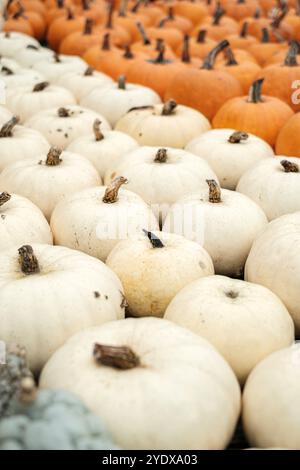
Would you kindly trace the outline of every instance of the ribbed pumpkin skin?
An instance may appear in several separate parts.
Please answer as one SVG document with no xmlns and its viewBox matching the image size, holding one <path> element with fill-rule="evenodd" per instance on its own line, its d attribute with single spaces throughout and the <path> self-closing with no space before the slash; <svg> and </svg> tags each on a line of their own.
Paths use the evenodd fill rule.
<svg viewBox="0 0 300 470">
<path fill-rule="evenodd" d="M 286 123 L 281 129 L 278 135 L 275 148 L 278 155 L 295 156 L 300 158 L 300 113 L 297 113 L 289 119 Z"/>
</svg>

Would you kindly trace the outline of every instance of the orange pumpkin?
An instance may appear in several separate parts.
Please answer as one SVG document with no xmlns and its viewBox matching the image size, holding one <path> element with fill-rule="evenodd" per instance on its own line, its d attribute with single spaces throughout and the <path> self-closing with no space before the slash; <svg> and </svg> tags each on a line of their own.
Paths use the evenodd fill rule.
<svg viewBox="0 0 300 470">
<path fill-rule="evenodd" d="M 259 6 L 259 2 L 256 0 L 226 0 L 223 4 L 225 9 L 228 16 L 237 20 L 238 21 L 242 20 L 247 17 L 252 16 L 256 11 Z"/>
<path fill-rule="evenodd" d="M 296 113 L 287 121 L 280 131 L 277 138 L 276 143 L 275 149 L 277 155 L 282 155 L 300 157 L 300 113 Z M 300 93 L 298 93 L 297 98 L 300 102 Z"/>
<path fill-rule="evenodd" d="M 161 26 L 157 27 L 151 27 L 147 29 L 147 33 L 150 39 L 161 39 L 172 48 L 173 51 L 176 51 L 181 44 L 183 39 L 183 33 L 175 28 L 170 28 L 172 27 L 164 28 L 162 24 Z"/>
<path fill-rule="evenodd" d="M 160 20 L 157 24 L 157 26 L 162 26 L 166 28 L 173 28 L 179 30 L 183 33 L 186 34 L 190 32 L 193 28 L 193 23 L 188 19 L 184 17 L 177 15 L 174 14 L 174 10 L 173 7 L 169 7 L 167 16 Z"/>
<path fill-rule="evenodd" d="M 39 13 L 29 10 L 31 11 L 24 11 L 25 18 L 27 18 L 31 25 L 34 33 L 34 37 L 40 41 L 44 39 L 46 32 L 46 24 L 44 19 L 42 15 Z"/>
<path fill-rule="evenodd" d="M 154 40 L 149 38 L 142 24 L 143 23 L 138 22 L 137 25 L 142 40 L 136 42 L 131 45 L 131 49 L 133 53 L 138 52 L 143 52 L 151 58 L 155 58 L 160 50 L 161 46 L 162 39 L 158 39 Z M 175 59 L 176 57 L 173 51 L 168 44 L 164 43 L 165 51 L 165 58 L 170 59 Z"/>
<path fill-rule="evenodd" d="M 212 17 L 208 17 L 209 19 L 204 21 L 200 26 L 203 29 L 207 29 L 207 36 L 216 40 L 219 41 L 226 37 L 230 34 L 234 34 L 238 33 L 238 23 L 233 19 L 225 15 L 225 10 L 221 6 L 219 2 L 215 11 Z M 197 34 L 199 27 L 193 32 Z"/>
<path fill-rule="evenodd" d="M 258 40 L 255 37 L 248 34 L 248 24 L 245 20 L 242 24 L 239 34 L 234 34 L 227 36 L 228 41 L 229 41 L 232 48 L 244 49 L 247 50 L 250 46 L 254 44 L 258 44 Z"/>
<path fill-rule="evenodd" d="M 34 11 L 40 14 L 44 19 L 47 11 L 47 9 L 43 2 L 42 2 L 38 0 L 22 0 L 22 4 L 25 10 L 28 11 Z M 8 1 L 6 6 L 7 10 L 10 14 L 15 12 L 18 11 L 18 2 L 16 1 Z"/>
<path fill-rule="evenodd" d="M 191 56 L 190 49 L 190 39 L 189 35 L 186 34 L 184 37 L 181 54 L 181 62 L 188 66 L 196 67 L 200 67 L 202 64 L 202 60 L 199 58 Z"/>
<path fill-rule="evenodd" d="M 191 37 L 189 42 L 190 54 L 193 56 L 198 57 L 202 59 L 206 57 L 211 50 L 217 43 L 214 39 L 208 38 L 207 37 L 207 31 L 202 29 L 200 29 L 196 37 Z M 176 50 L 178 56 L 180 56 L 182 52 L 182 46 L 181 44 L 177 51 Z"/>
<path fill-rule="evenodd" d="M 102 40 L 102 44 L 100 46 L 94 46 L 87 50 L 83 56 L 83 58 L 92 68 L 96 70 L 101 71 L 101 62 L 108 57 L 112 60 L 116 60 L 115 61 L 121 57 L 122 51 L 114 46 L 111 46 L 110 35 L 109 33 L 105 33 Z"/>
<path fill-rule="evenodd" d="M 282 48 L 282 44 L 274 43 L 270 42 L 270 37 L 269 32 L 267 28 L 263 28 L 262 32 L 262 36 L 261 43 L 251 45 L 248 50 L 255 58 L 259 64 L 259 65 L 264 66 L 272 55 Z"/>
<path fill-rule="evenodd" d="M 249 95 L 231 99 L 226 102 L 218 111 L 213 120 L 213 128 L 230 128 L 254 134 L 267 141 L 270 145 L 274 146 L 279 132 L 282 127 L 293 114 L 293 110 L 285 103 L 277 98 L 263 95 L 261 95 L 261 90 L 263 79 L 259 79 L 254 82 L 250 88 Z"/>
<path fill-rule="evenodd" d="M 107 17 L 106 22 L 103 28 L 101 28 L 101 37 L 103 37 L 106 33 L 110 33 L 111 40 L 116 46 L 123 47 L 131 42 L 131 37 L 128 31 L 123 27 L 114 23 L 113 18 L 113 11 L 114 5 L 112 2 L 108 4 L 107 13 Z"/>
<path fill-rule="evenodd" d="M 161 20 L 164 16 L 163 10 L 159 6 L 148 0 L 145 0 L 142 4 L 141 0 L 137 0 L 133 5 L 131 9 L 132 14 L 133 13 L 137 13 L 142 14 L 142 15 L 147 17 L 152 25 L 156 24 L 159 20 Z"/>
<path fill-rule="evenodd" d="M 97 30 L 93 30 L 93 20 L 86 17 L 84 27 L 81 31 L 76 31 L 68 35 L 61 43 L 59 47 L 59 52 L 62 54 L 78 55 L 81 56 L 90 48 L 95 45 L 101 45 L 101 38 Z"/>
<path fill-rule="evenodd" d="M 55 6 L 50 8 L 51 9 L 46 10 L 45 17 L 46 24 L 49 25 L 57 18 L 65 16 L 66 9 L 65 0 L 57 0 L 57 2 Z"/>
<path fill-rule="evenodd" d="M 173 7 L 174 13 L 183 17 L 187 18 L 195 25 L 199 24 L 209 15 L 208 8 L 202 3 L 197 2 L 188 0 L 180 0 L 174 2 Z"/>
<path fill-rule="evenodd" d="M 298 41 L 300 41 L 300 0 L 296 0 L 296 8 L 292 11 L 288 13 L 285 19 L 286 23 L 292 26 L 294 33 L 293 38 Z"/>
<path fill-rule="evenodd" d="M 66 37 L 75 31 L 79 31 L 83 29 L 85 21 L 84 17 L 80 16 L 75 16 L 73 12 L 70 8 L 67 8 L 66 15 L 62 17 L 56 18 L 50 25 L 48 29 L 47 38 L 48 43 L 50 47 L 58 52 L 60 44 L 63 40 Z"/>
<path fill-rule="evenodd" d="M 10 16 L 4 15 L 6 16 L 5 21 L 3 27 L 3 31 L 6 32 L 14 31 L 18 32 L 32 36 L 34 36 L 34 31 L 32 26 L 30 22 L 26 16 L 24 15 L 24 11 L 23 7 L 19 4 L 19 8 L 15 13 Z"/>
<path fill-rule="evenodd" d="M 80 13 L 87 18 L 93 19 L 96 23 L 97 22 L 103 21 L 106 15 L 106 8 L 105 3 L 99 0 L 95 2 L 94 2 L 90 0 L 81 0 L 81 4 Z"/>
<path fill-rule="evenodd" d="M 127 76 L 127 72 L 129 67 L 130 67 L 134 60 L 140 58 L 144 59 L 148 57 L 144 52 L 139 52 L 133 53 L 129 45 L 125 47 L 125 51 L 121 55 L 117 54 L 108 55 L 104 56 L 99 64 L 98 70 L 109 75 L 116 81 L 121 75 Z"/>
<path fill-rule="evenodd" d="M 261 67 L 257 64 L 251 61 L 246 61 L 239 63 L 236 59 L 234 54 L 231 48 L 227 48 L 225 51 L 226 55 L 226 63 L 215 66 L 219 68 L 226 71 L 237 79 L 241 85 L 244 93 L 248 92 L 249 88 L 254 80 L 259 74 L 261 71 Z"/>
<path fill-rule="evenodd" d="M 268 29 L 271 42 L 283 42 L 281 41 L 292 39 L 293 35 L 293 27 L 285 21 L 285 17 L 287 13 L 287 8 L 288 7 L 284 6 L 280 9 L 276 9 L 274 14 L 273 14 L 272 18 L 264 18 L 260 17 L 260 10 L 258 10 L 252 19 L 247 19 L 249 26 L 249 33 L 259 39 L 261 36 L 261 30 L 264 28 Z"/>
<path fill-rule="evenodd" d="M 204 114 L 209 120 L 213 117 L 221 106 L 229 99 L 233 97 L 242 95 L 242 89 L 240 84 L 237 79 L 225 71 L 218 69 L 214 69 L 215 57 L 229 45 L 228 41 L 224 40 L 217 45 L 208 55 L 204 61 L 201 69 L 191 68 L 187 68 L 178 73 L 174 77 L 167 89 L 165 95 L 165 100 L 173 99 L 178 103 L 189 106 L 198 110 Z"/>
<path fill-rule="evenodd" d="M 140 35 L 139 30 L 137 24 L 138 22 L 143 24 L 147 26 L 151 23 L 150 19 L 146 16 L 139 13 L 128 12 L 126 8 L 127 4 L 127 0 L 122 0 L 119 10 L 114 12 L 113 19 L 114 17 L 114 24 L 123 27 L 129 34 L 132 42 L 138 40 Z"/>
</svg>

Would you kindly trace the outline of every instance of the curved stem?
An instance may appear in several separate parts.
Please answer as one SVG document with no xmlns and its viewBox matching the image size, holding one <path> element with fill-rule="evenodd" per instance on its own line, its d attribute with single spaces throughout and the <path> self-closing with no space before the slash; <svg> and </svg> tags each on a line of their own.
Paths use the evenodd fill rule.
<svg viewBox="0 0 300 470">
<path fill-rule="evenodd" d="M 160 148 L 157 152 L 155 157 L 154 162 L 159 163 L 166 163 L 167 161 L 168 156 L 167 155 L 167 149 L 164 148 Z"/>
<path fill-rule="evenodd" d="M 105 33 L 103 37 L 103 39 L 101 47 L 102 50 L 110 50 L 110 33 Z"/>
<path fill-rule="evenodd" d="M 62 159 L 60 157 L 62 153 L 63 150 L 57 147 L 53 146 L 54 147 L 51 147 L 47 155 L 47 157 L 45 163 L 48 166 L 58 166 L 62 161 Z"/>
<path fill-rule="evenodd" d="M 229 66 L 238 65 L 238 63 L 235 58 L 234 54 L 231 48 L 229 47 L 225 49 L 224 53 L 226 60 L 226 65 Z"/>
<path fill-rule="evenodd" d="M 228 142 L 231 143 L 236 144 L 234 143 L 239 143 L 248 139 L 249 137 L 249 135 L 245 132 L 237 131 L 230 135 L 229 139 L 228 137 Z"/>
<path fill-rule="evenodd" d="M 112 346 L 95 343 L 93 350 L 93 355 L 94 359 L 97 364 L 122 370 L 128 370 L 140 366 L 140 359 L 129 347 L 125 346 Z"/>
<path fill-rule="evenodd" d="M 224 15 L 225 14 L 225 10 L 222 7 L 219 1 L 217 4 L 217 6 L 213 15 L 213 20 L 212 25 L 219 25 L 221 19 Z"/>
<path fill-rule="evenodd" d="M 71 116 L 71 112 L 67 108 L 61 107 L 57 110 L 57 112 L 58 116 L 61 117 L 69 117 Z"/>
<path fill-rule="evenodd" d="M 261 95 L 261 90 L 264 79 L 263 78 L 255 81 L 253 83 L 250 88 L 248 98 L 248 102 L 252 103 L 256 103 L 263 102 Z"/>
<path fill-rule="evenodd" d="M 278 14 L 276 18 L 275 18 L 271 24 L 271 27 L 275 29 L 277 29 L 279 28 L 281 23 L 285 17 L 287 13 L 288 9 L 286 3 L 282 8 L 280 14 Z"/>
<path fill-rule="evenodd" d="M 206 36 L 207 32 L 206 30 L 199 30 L 199 31 L 197 35 L 196 42 L 199 43 L 205 43 Z"/>
<path fill-rule="evenodd" d="M 18 116 L 14 116 L 2 126 L 0 130 L 0 138 L 5 138 L 14 136 L 13 135 L 13 130 L 16 125 L 20 122 L 20 118 Z"/>
<path fill-rule="evenodd" d="M 137 22 L 136 25 L 138 29 L 140 34 L 141 34 L 142 40 L 144 45 L 149 45 L 152 43 L 147 35 L 143 25 L 141 22 Z"/>
<path fill-rule="evenodd" d="M 214 203 L 218 203 L 222 202 L 221 196 L 221 192 L 220 187 L 215 180 L 211 179 L 212 180 L 206 180 L 207 183 L 209 187 L 209 202 Z"/>
<path fill-rule="evenodd" d="M 125 75 L 120 75 L 118 78 L 117 82 L 118 84 L 118 89 L 125 90 L 126 90 L 126 79 Z"/>
<path fill-rule="evenodd" d="M 19 257 L 19 264 L 22 272 L 27 275 L 38 273 L 40 272 L 39 265 L 38 261 L 35 255 L 31 246 L 29 245 L 24 245 L 18 249 Z"/>
<path fill-rule="evenodd" d="M 183 42 L 183 47 L 181 57 L 182 62 L 185 63 L 190 63 L 191 61 L 189 50 L 189 43 L 190 39 L 189 35 L 186 34 L 184 37 Z"/>
<path fill-rule="evenodd" d="M 92 34 L 93 26 L 93 20 L 90 18 L 86 18 L 83 32 L 84 35 L 90 35 Z"/>
<path fill-rule="evenodd" d="M 219 53 L 227 47 L 229 46 L 229 42 L 227 40 L 223 40 L 209 52 L 208 56 L 204 59 L 202 67 L 202 69 L 211 70 L 214 68 L 214 63 L 216 58 Z"/>
<path fill-rule="evenodd" d="M 287 66 L 291 67 L 294 66 L 298 66 L 297 59 L 297 55 L 299 51 L 298 44 L 296 41 L 292 41 L 291 43 L 284 61 L 284 65 Z"/>
<path fill-rule="evenodd" d="M 246 38 L 248 34 L 248 26 L 249 26 L 248 22 L 244 22 L 242 25 L 239 36 L 242 38 Z"/>
<path fill-rule="evenodd" d="M 95 138 L 96 141 L 100 141 L 104 139 L 104 137 L 102 133 L 100 128 L 101 122 L 99 119 L 96 119 L 93 124 L 93 130 Z"/>
<path fill-rule="evenodd" d="M 10 194 L 6 192 L 2 192 L 0 195 L 0 207 L 2 206 L 11 199 L 11 195 Z"/>
<path fill-rule="evenodd" d="M 38 83 L 34 86 L 32 91 L 34 92 L 38 92 L 42 91 L 48 87 L 50 85 L 49 82 L 45 82 L 47 81 Z"/>
<path fill-rule="evenodd" d="M 162 110 L 162 115 L 167 116 L 173 114 L 177 106 L 177 102 L 174 100 L 168 100 L 168 101 L 164 103 Z"/>
<path fill-rule="evenodd" d="M 105 203 L 113 203 L 117 202 L 118 198 L 118 193 L 120 188 L 123 184 L 127 184 L 128 180 L 121 176 L 116 178 L 115 178 L 106 189 L 104 196 L 102 200 Z"/>
<path fill-rule="evenodd" d="M 84 74 L 84 76 L 93 76 L 94 71 L 93 67 L 89 66 L 88 66 L 85 71 Z"/>
<path fill-rule="evenodd" d="M 143 230 L 144 234 L 148 237 L 149 241 L 150 241 L 153 248 L 163 248 L 164 246 L 164 245 L 160 239 L 153 233 L 144 229 Z"/>
<path fill-rule="evenodd" d="M 299 173 L 299 165 L 290 161 L 286 160 L 281 160 L 280 163 L 286 173 L 290 173 L 291 172 L 295 173 Z"/>
</svg>

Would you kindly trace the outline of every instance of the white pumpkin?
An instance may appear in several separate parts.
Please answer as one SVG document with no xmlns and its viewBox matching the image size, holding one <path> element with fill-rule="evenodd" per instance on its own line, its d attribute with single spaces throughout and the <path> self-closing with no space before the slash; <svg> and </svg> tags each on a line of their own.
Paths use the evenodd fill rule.
<svg viewBox="0 0 300 470">
<path fill-rule="evenodd" d="M 127 133 L 137 140 L 140 145 L 159 146 L 163 146 L 179 148 L 184 148 L 189 141 L 195 137 L 207 131 L 211 128 L 210 124 L 206 117 L 199 112 L 191 108 L 181 105 L 177 105 L 175 101 L 171 100 L 164 104 L 160 104 L 150 107 L 133 110 L 124 115 L 116 124 L 116 130 L 122 131 Z"/>
<path fill-rule="evenodd" d="M 0 195 L 0 251 L 9 249 L 13 246 L 22 245 L 26 243 L 39 243 L 52 244 L 52 234 L 49 226 L 45 218 L 40 209 L 27 199 L 21 196 L 14 194 L 10 194 L 6 192 L 2 192 Z"/>
<path fill-rule="evenodd" d="M 163 227 L 164 231 L 181 234 L 202 244 L 211 256 L 213 260 L 216 273 L 238 277 L 242 275 L 245 263 L 253 242 L 267 224 L 267 219 L 261 208 L 250 199 L 239 193 L 225 189 L 221 191 L 215 180 L 208 180 L 209 191 L 196 193 L 184 197 L 172 206 L 167 216 Z"/>
<path fill-rule="evenodd" d="M 225 361 L 207 341 L 184 329 L 165 320 L 154 318 L 132 319 L 128 319 L 89 329 L 75 335 L 53 355 L 43 370 L 40 381 L 41 388 L 59 388 L 71 391 L 80 397 L 93 412 L 99 415 L 106 425 L 114 440 L 122 449 L 224 449 L 230 440 L 240 411 L 240 390 L 235 376 Z"/>
<path fill-rule="evenodd" d="M 164 220 L 166 214 L 172 204 L 182 197 L 198 190 L 207 190 L 206 179 L 217 179 L 216 175 L 210 168 L 206 162 L 200 158 L 181 149 L 170 148 L 146 147 L 140 147 L 124 156 L 119 166 L 111 167 L 107 173 L 105 179 L 106 184 L 117 176 L 125 176 L 128 180 L 128 189 L 135 192 L 141 196 L 148 204 L 152 204 L 155 214 Z"/>
<path fill-rule="evenodd" d="M 43 60 L 48 60 L 53 57 L 53 51 L 45 47 L 38 47 L 30 44 L 17 51 L 13 58 L 24 67 L 28 67 L 29 68 L 33 66 L 37 62 Z"/>
<path fill-rule="evenodd" d="M 98 89 L 113 84 L 113 80 L 109 76 L 97 71 L 94 71 L 91 67 L 87 67 L 83 72 L 81 71 L 69 72 L 57 77 L 55 81 L 56 84 L 63 87 L 67 89 L 71 92 L 78 102 L 88 95 L 92 90 L 96 88 Z"/>
<path fill-rule="evenodd" d="M 265 160 L 256 165 L 243 175 L 237 186 L 237 190 L 250 198 L 258 204 L 264 211 L 268 219 L 272 220 L 285 214 L 300 211 L 300 174 L 299 159 L 295 157 L 278 157 L 274 158 Z"/>
<path fill-rule="evenodd" d="M 52 212 L 57 203 L 68 195 L 85 188 L 92 187 L 102 183 L 97 172 L 93 165 L 82 156 L 67 152 L 62 152 L 62 150 L 55 147 L 52 147 L 47 154 L 38 154 L 33 157 L 17 161 L 7 166 L 0 175 L 0 187 L 9 192 L 16 193 L 28 198 L 41 209 L 47 219 L 49 220 Z"/>
<path fill-rule="evenodd" d="M 49 144 L 45 138 L 37 131 L 23 126 L 18 125 L 19 119 L 15 116 L 1 126 L 0 131 L 0 172 L 9 164 L 19 160 L 32 157 L 32 155 L 39 155 L 47 152 L 49 148 Z"/>
<path fill-rule="evenodd" d="M 0 75 L 1 76 L 1 80 L 5 83 L 6 89 L 11 89 L 11 88 L 15 89 L 17 87 L 28 87 L 33 88 L 37 84 L 42 82 L 46 79 L 41 73 L 32 69 L 23 68 L 19 67 L 18 69 L 14 70 L 7 67 L 4 68 L 2 67 Z"/>
<path fill-rule="evenodd" d="M 56 81 L 58 77 L 63 75 L 69 72 L 84 72 L 87 66 L 86 62 L 79 57 L 54 54 L 51 58 L 44 59 L 34 63 L 33 68 L 38 71 L 44 74 L 47 80 L 49 80 L 52 84 Z"/>
<path fill-rule="evenodd" d="M 26 347 L 30 368 L 37 373 L 53 353 L 59 347 L 73 334 L 85 328 L 108 321 L 124 318 L 122 285 L 114 273 L 100 261 L 79 252 L 63 247 L 59 247 L 43 244 L 35 244 L 31 246 L 14 247 L 0 253 L 0 309 L 1 313 L 0 332 L 1 339 L 6 342 L 18 342 Z"/>
<path fill-rule="evenodd" d="M 135 84 L 125 84 L 124 76 L 119 78 L 119 82 L 106 87 L 96 88 L 81 100 L 81 105 L 93 109 L 99 113 L 104 115 L 109 122 L 114 127 L 121 117 L 125 114 L 132 108 L 142 106 L 150 106 L 161 102 L 160 97 L 152 89 Z"/>
<path fill-rule="evenodd" d="M 7 90 L 6 97 L 6 105 L 12 112 L 20 116 L 22 123 L 35 115 L 40 111 L 56 106 L 70 105 L 75 104 L 75 100 L 72 94 L 67 90 L 61 87 L 53 86 L 46 82 L 41 82 L 34 85 L 14 87 Z"/>
<path fill-rule="evenodd" d="M 199 156 L 206 160 L 211 167 L 215 172 L 219 179 L 221 187 L 232 190 L 234 190 L 241 176 L 251 167 L 262 160 L 269 159 L 275 155 L 272 149 L 265 141 L 254 135 L 229 129 L 213 129 L 198 136 L 189 142 L 184 149 Z"/>
<path fill-rule="evenodd" d="M 57 146 L 61 148 L 66 149 L 73 140 L 85 135 L 90 134 L 95 119 L 99 119 L 103 130 L 109 130 L 111 129 L 109 124 L 104 117 L 91 110 L 75 105 L 70 105 L 65 107 L 51 108 L 40 112 L 31 117 L 24 125 L 37 130 L 49 141 L 51 145 Z"/>
<path fill-rule="evenodd" d="M 254 242 L 248 257 L 245 268 L 245 277 L 248 281 L 263 285 L 275 293 L 283 302 L 289 311 L 294 321 L 296 329 L 296 334 L 300 335 L 300 292 L 299 288 L 300 282 L 300 212 L 286 215 L 271 222 Z"/>
<path fill-rule="evenodd" d="M 292 344 L 294 340 L 294 327 L 292 319 L 282 302 L 269 290 L 259 285 L 222 276 L 212 276 L 200 279 L 189 284 L 176 295 L 168 306 L 164 318 L 190 330 L 211 342 L 224 357 L 235 372 L 240 382 L 244 383 L 248 375 L 258 362 L 271 353 Z"/>
<path fill-rule="evenodd" d="M 246 383 L 243 396 L 243 425 L 247 438 L 251 445 L 258 447 L 279 447 L 287 449 L 300 449 L 300 383 L 299 376 L 300 354 L 300 344 L 296 344 L 292 346 L 273 353 L 257 365 L 250 375 Z"/>
<path fill-rule="evenodd" d="M 81 136 L 72 141 L 67 148 L 68 151 L 80 154 L 92 162 L 98 171 L 100 176 L 104 179 L 106 173 L 109 169 L 118 167 L 118 165 L 122 162 L 124 155 L 138 147 L 137 142 L 127 134 L 121 132 L 109 130 L 102 130 L 102 124 L 99 119 L 95 119 L 93 127 L 93 132 Z"/>
<path fill-rule="evenodd" d="M 119 189 L 122 184 L 127 183 L 125 178 L 121 177 L 114 180 L 109 187 L 97 187 L 75 193 L 57 205 L 53 212 L 50 225 L 55 239 L 55 243 L 77 249 L 105 261 L 110 252 L 119 241 L 140 234 L 144 228 L 149 231 L 158 230 L 157 220 L 149 207 L 137 194 L 123 189 Z"/>
<path fill-rule="evenodd" d="M 22 33 L 18 32 L 0 32 L 0 55 L 13 58 L 16 53 L 21 49 L 25 47 L 30 44 L 34 46 L 39 47 L 39 42 L 34 38 Z"/>
<path fill-rule="evenodd" d="M 130 315 L 138 317 L 145 316 L 153 316 L 162 317 L 168 305 L 175 295 L 185 286 L 194 280 L 206 276 L 214 275 L 214 269 L 212 261 L 207 252 L 198 244 L 188 240 L 181 236 L 162 232 L 150 232 L 144 231 L 140 238 L 124 240 L 117 244 L 108 257 L 106 263 L 118 276 L 123 285 Z"/>
<path fill-rule="evenodd" d="M 12 113 L 4 106 L 1 106 L 0 104 L 0 125 L 2 125 L 6 123 L 8 121 L 13 117 Z"/>
<path fill-rule="evenodd" d="M 21 68 L 19 64 L 13 59 L 12 58 L 4 57 L 1 56 L 0 59 L 0 74 L 2 75 L 8 74 L 12 72 L 14 72 Z"/>
</svg>

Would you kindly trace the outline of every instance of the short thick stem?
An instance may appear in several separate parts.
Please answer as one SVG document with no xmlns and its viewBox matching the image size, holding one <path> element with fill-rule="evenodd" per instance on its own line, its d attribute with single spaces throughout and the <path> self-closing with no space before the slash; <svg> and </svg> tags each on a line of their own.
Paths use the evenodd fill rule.
<svg viewBox="0 0 300 470">
<path fill-rule="evenodd" d="M 67 10 L 67 20 L 73 20 L 75 17 L 73 11 L 72 12 L 71 8 L 68 7 Z"/>
<path fill-rule="evenodd" d="M 240 37 L 242 38 L 246 38 L 248 33 L 248 26 L 249 26 L 248 22 L 244 22 L 242 25 L 240 32 Z"/>
<path fill-rule="evenodd" d="M 270 37 L 269 32 L 267 28 L 262 28 L 262 35 L 261 42 L 264 43 L 269 43 L 270 41 Z"/>
<path fill-rule="evenodd" d="M 6 192 L 2 192 L 1 194 L 0 192 L 0 207 L 4 205 L 6 203 L 11 199 L 11 195 L 10 194 Z"/>
<path fill-rule="evenodd" d="M 213 180 L 206 180 L 207 183 L 209 187 L 209 202 L 214 203 L 218 203 L 222 202 L 221 197 L 221 192 L 220 187 L 215 180 L 211 179 Z"/>
<path fill-rule="evenodd" d="M 261 92 L 262 87 L 264 80 L 263 78 L 255 81 L 253 83 L 250 88 L 248 98 L 248 102 L 252 103 L 256 103 L 263 102 Z"/>
<path fill-rule="evenodd" d="M 221 19 L 224 15 L 225 14 L 225 10 L 222 7 L 220 3 L 218 3 L 215 11 L 213 15 L 213 20 L 212 24 L 215 25 L 219 25 Z"/>
<path fill-rule="evenodd" d="M 45 82 L 47 81 L 38 83 L 34 86 L 32 91 L 35 92 L 39 92 L 44 90 L 50 85 L 49 82 Z"/>
<path fill-rule="evenodd" d="M 94 69 L 90 66 L 88 66 L 85 71 L 84 74 L 84 76 L 92 76 L 94 72 Z"/>
<path fill-rule="evenodd" d="M 207 32 L 206 30 L 199 30 L 198 34 L 197 35 L 196 42 L 199 43 L 205 43 L 206 36 Z"/>
<path fill-rule="evenodd" d="M 113 14 L 114 2 L 110 2 L 108 5 L 108 9 L 107 20 L 105 27 L 108 29 L 113 29 Z"/>
<path fill-rule="evenodd" d="M 47 155 L 47 157 L 45 163 L 48 166 L 58 166 L 62 161 L 62 159 L 60 157 L 62 153 L 62 149 L 54 146 L 52 147 L 51 147 Z"/>
<path fill-rule="evenodd" d="M 102 133 L 100 128 L 101 122 L 99 119 L 96 119 L 94 122 L 93 126 L 93 130 L 95 138 L 96 141 L 100 141 L 103 140 L 104 137 Z"/>
<path fill-rule="evenodd" d="M 112 346 L 96 343 L 94 344 L 93 355 L 94 359 L 97 364 L 121 370 L 128 370 L 140 366 L 140 360 L 138 356 L 132 351 L 132 349 L 126 346 Z"/>
<path fill-rule="evenodd" d="M 9 68 L 5 66 L 2 66 L 1 69 L 1 73 L 8 76 L 13 75 L 14 75 L 14 72 Z"/>
<path fill-rule="evenodd" d="M 31 246 L 29 245 L 24 245 L 18 249 L 19 257 L 19 263 L 21 270 L 25 275 L 29 275 L 37 273 L 40 271 L 38 261 L 35 255 Z"/>
<path fill-rule="evenodd" d="M 57 112 L 58 116 L 61 117 L 69 117 L 71 116 L 71 112 L 67 108 L 61 107 L 60 107 Z"/>
<path fill-rule="evenodd" d="M 289 48 L 286 56 L 284 61 L 284 65 L 289 67 L 298 66 L 297 59 L 297 55 L 299 51 L 298 43 L 296 41 L 292 41 Z"/>
<path fill-rule="evenodd" d="M 286 160 L 281 160 L 280 163 L 286 173 L 291 173 L 289 172 L 295 173 L 299 173 L 299 165 L 293 162 Z"/>
<path fill-rule="evenodd" d="M 118 89 L 125 90 L 126 90 L 126 79 L 125 75 L 120 75 L 118 78 L 118 82 L 117 80 L 118 85 Z"/>
<path fill-rule="evenodd" d="M 119 11 L 118 12 L 118 16 L 121 17 L 126 17 L 127 4 L 127 0 L 122 0 L 120 3 Z"/>
<path fill-rule="evenodd" d="M 177 102 L 174 100 L 168 100 L 168 101 L 164 103 L 161 114 L 165 116 L 170 116 L 168 115 L 174 114 L 175 110 L 177 106 Z"/>
<path fill-rule="evenodd" d="M 185 35 L 183 41 L 183 47 L 181 57 L 182 62 L 185 63 L 190 63 L 191 61 L 189 50 L 189 43 L 190 39 L 189 35 Z"/>
<path fill-rule="evenodd" d="M 124 58 L 127 59 L 133 59 L 134 57 L 134 55 L 131 50 L 130 45 L 126 45 L 125 47 L 125 51 L 123 55 Z"/>
<path fill-rule="evenodd" d="M 229 42 L 227 40 L 223 40 L 216 46 L 212 49 L 208 55 L 204 60 L 202 67 L 202 69 L 211 70 L 214 68 L 214 65 L 217 55 L 227 47 L 229 46 Z"/>
<path fill-rule="evenodd" d="M 115 178 L 106 189 L 104 196 L 102 200 L 105 203 L 114 203 L 118 201 L 118 193 L 120 188 L 123 184 L 127 184 L 128 180 L 121 176 L 116 178 Z"/>
<path fill-rule="evenodd" d="M 103 37 L 103 39 L 101 47 L 102 50 L 110 50 L 110 33 L 105 33 Z"/>
<path fill-rule="evenodd" d="M 144 229 L 143 230 L 144 234 L 148 237 L 149 241 L 150 241 L 153 248 L 163 248 L 164 246 L 164 245 L 160 239 L 152 232 L 148 231 Z"/>
<path fill-rule="evenodd" d="M 261 17 L 261 9 L 258 7 L 255 11 L 253 17 L 253 18 L 258 19 Z"/>
<path fill-rule="evenodd" d="M 167 149 L 163 148 L 162 148 L 157 151 L 157 152 L 154 159 L 154 162 L 159 163 L 166 163 L 168 158 L 167 153 Z"/>
<path fill-rule="evenodd" d="M 169 7 L 168 12 L 168 20 L 174 21 L 175 20 L 174 11 L 173 7 Z"/>
<path fill-rule="evenodd" d="M 54 53 L 53 56 L 54 62 L 56 63 L 60 63 L 61 61 L 60 57 L 58 53 Z"/>
<path fill-rule="evenodd" d="M 239 131 L 237 131 L 230 135 L 229 139 L 228 137 L 228 142 L 234 144 L 239 143 L 243 141 L 245 141 L 249 138 L 249 134 Z"/>
<path fill-rule="evenodd" d="M 13 135 L 13 130 L 15 126 L 19 123 L 20 119 L 18 116 L 14 116 L 2 126 L 0 130 L 0 138 L 5 138 L 14 136 Z"/>
<path fill-rule="evenodd" d="M 84 35 L 90 35 L 92 34 L 93 26 L 93 20 L 90 18 L 86 18 L 83 32 Z"/>
</svg>

